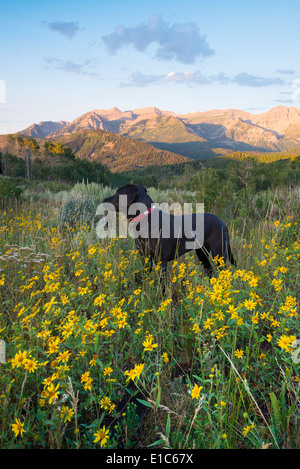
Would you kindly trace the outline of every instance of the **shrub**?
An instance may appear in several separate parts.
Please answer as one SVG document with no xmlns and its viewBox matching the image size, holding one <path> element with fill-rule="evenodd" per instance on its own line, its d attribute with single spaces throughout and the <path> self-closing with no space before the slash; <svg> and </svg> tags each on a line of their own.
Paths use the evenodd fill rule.
<svg viewBox="0 0 300 469">
<path fill-rule="evenodd" d="M 19 198 L 19 197 L 22 192 L 22 188 L 13 183 L 10 178 L 5 177 L 1 177 L 0 180 L 0 201 L 2 200 L 6 200 L 12 198 Z"/>
<path fill-rule="evenodd" d="M 67 194 L 63 200 L 61 208 L 59 214 L 60 221 L 62 225 L 67 225 L 74 228 L 76 225 L 85 224 L 90 225 L 94 217 L 96 208 L 90 197 L 84 194 L 78 193 L 71 193 Z"/>
</svg>

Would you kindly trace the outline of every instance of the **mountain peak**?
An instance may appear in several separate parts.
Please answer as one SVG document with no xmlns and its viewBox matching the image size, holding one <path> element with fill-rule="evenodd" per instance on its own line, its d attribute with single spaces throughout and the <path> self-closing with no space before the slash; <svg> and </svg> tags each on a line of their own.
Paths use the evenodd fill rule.
<svg viewBox="0 0 300 469">
<path fill-rule="evenodd" d="M 123 111 L 115 106 L 107 110 L 95 109 L 82 115 L 70 122 L 46 122 L 32 125 L 20 133 L 37 137 L 56 138 L 79 131 L 88 130 L 104 130 L 123 135 L 146 142 L 150 142 L 156 146 L 165 149 L 184 155 L 198 158 L 202 155 L 212 155 L 211 149 L 219 150 L 264 151 L 279 151 L 299 147 L 300 141 L 300 110 L 294 107 L 288 107 L 279 105 L 264 113 L 256 114 L 233 108 L 212 110 L 180 115 L 170 111 L 161 111 L 156 106 Z M 167 116 L 167 119 L 160 119 Z"/>
<path fill-rule="evenodd" d="M 102 118 L 106 119 L 110 121 L 124 119 L 132 118 L 133 113 L 131 112 L 133 111 L 121 111 L 118 107 L 114 107 L 107 110 L 99 109 L 97 109 L 93 111 L 94 113 Z"/>
<path fill-rule="evenodd" d="M 113 112 L 122 113 L 122 112 L 119 108 L 115 107 L 112 108 L 107 111 L 109 112 Z"/>
<path fill-rule="evenodd" d="M 58 131 L 64 128 L 68 123 L 69 122 L 63 121 L 56 122 L 50 121 L 43 121 L 36 124 L 31 125 L 27 128 L 17 133 L 21 134 L 34 137 L 42 138 L 53 132 Z"/>
<path fill-rule="evenodd" d="M 143 115 L 153 114 L 160 115 L 162 114 L 162 111 L 156 107 L 148 107 L 144 108 L 134 109 L 133 112 L 134 114 Z"/>
</svg>

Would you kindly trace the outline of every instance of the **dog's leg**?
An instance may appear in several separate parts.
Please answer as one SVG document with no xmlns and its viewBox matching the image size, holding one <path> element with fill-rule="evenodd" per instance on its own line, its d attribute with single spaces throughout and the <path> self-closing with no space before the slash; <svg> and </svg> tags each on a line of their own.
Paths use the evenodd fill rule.
<svg viewBox="0 0 300 469">
<path fill-rule="evenodd" d="M 150 274 L 152 272 L 153 268 L 153 260 L 152 256 L 148 256 L 147 258 L 144 258 L 144 270 L 145 274 Z"/>
<path fill-rule="evenodd" d="M 162 261 L 161 264 L 161 273 L 160 280 L 162 291 L 163 296 L 165 293 L 167 277 L 167 263 L 166 261 Z"/>
<path fill-rule="evenodd" d="M 224 234 L 224 239 L 223 236 L 223 232 L 222 234 L 222 238 L 219 238 L 214 244 L 211 250 L 213 259 L 215 260 L 218 269 L 222 270 L 225 268 L 225 264 L 229 253 L 228 248 L 228 235 L 226 231 Z"/>
<path fill-rule="evenodd" d="M 149 256 L 145 257 L 143 253 L 140 252 L 140 253 L 142 260 L 143 266 L 141 270 L 141 271 L 135 273 L 135 282 L 140 284 L 143 282 L 143 278 L 147 277 L 152 272 L 153 268 L 153 260 L 152 256 Z"/>
<path fill-rule="evenodd" d="M 206 272 L 210 278 L 211 278 L 213 271 L 212 267 L 209 261 L 208 256 L 202 249 L 198 249 L 197 248 L 196 253 L 200 262 L 203 266 Z"/>
<path fill-rule="evenodd" d="M 162 276 L 164 276 L 165 278 L 167 271 L 167 262 L 165 261 L 164 260 L 161 264 Z"/>
</svg>

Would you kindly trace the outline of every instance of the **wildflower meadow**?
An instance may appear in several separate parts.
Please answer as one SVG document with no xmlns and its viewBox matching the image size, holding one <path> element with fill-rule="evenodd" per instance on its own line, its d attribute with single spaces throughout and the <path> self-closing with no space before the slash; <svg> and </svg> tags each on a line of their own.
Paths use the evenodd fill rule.
<svg viewBox="0 0 300 469">
<path fill-rule="evenodd" d="M 300 409 L 299 390 L 300 380 L 299 273 L 300 251 L 299 228 L 299 192 L 297 188 L 286 194 L 284 207 L 268 211 L 264 219 L 245 218 L 247 223 L 237 225 L 234 218 L 227 220 L 237 267 L 225 265 L 209 279 L 192 252 L 170 263 L 163 289 L 159 264 L 150 272 L 145 268 L 131 238 L 99 239 L 96 231 L 95 208 L 103 197 L 113 193 L 114 188 L 93 185 L 77 185 L 78 197 L 72 191 L 59 194 L 45 193 L 3 203 L 0 212 L 0 423 L 0 448 L 127 449 L 154 448 L 185 449 L 300 448 Z M 165 194 L 153 189 L 156 197 L 164 200 Z"/>
</svg>

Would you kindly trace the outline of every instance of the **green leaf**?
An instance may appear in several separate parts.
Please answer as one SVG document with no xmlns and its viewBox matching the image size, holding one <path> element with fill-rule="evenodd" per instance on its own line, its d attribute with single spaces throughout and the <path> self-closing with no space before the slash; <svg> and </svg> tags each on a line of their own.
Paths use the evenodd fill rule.
<svg viewBox="0 0 300 469">
<path fill-rule="evenodd" d="M 196 375 L 193 375 L 193 379 L 194 378 L 199 381 L 202 382 L 203 380 L 201 379 L 203 378 Z M 209 382 L 210 382 L 210 380 L 206 380 Z"/>
<path fill-rule="evenodd" d="M 44 422 L 46 425 L 54 425 L 54 422 L 53 421 L 49 419 L 45 419 Z"/>
<path fill-rule="evenodd" d="M 158 445 L 164 443 L 164 441 L 165 440 L 162 439 L 158 440 L 155 442 L 147 446 L 148 447 L 150 447 Z"/>
<path fill-rule="evenodd" d="M 138 401 L 142 404 L 148 407 L 153 408 L 152 404 L 151 404 L 147 401 L 140 399 L 137 398 L 137 402 Z"/>
<path fill-rule="evenodd" d="M 158 389 L 156 401 L 156 409 L 158 409 L 160 405 L 161 395 L 161 388 L 159 385 Z"/>
<path fill-rule="evenodd" d="M 167 418 L 166 431 L 166 435 L 169 439 L 170 430 L 171 426 L 171 422 L 170 415 L 169 412 Z"/>
<path fill-rule="evenodd" d="M 279 423 L 281 420 L 281 415 L 279 402 L 274 392 L 270 392 L 272 393 L 269 393 L 270 398 L 273 411 L 276 422 Z"/>
</svg>

